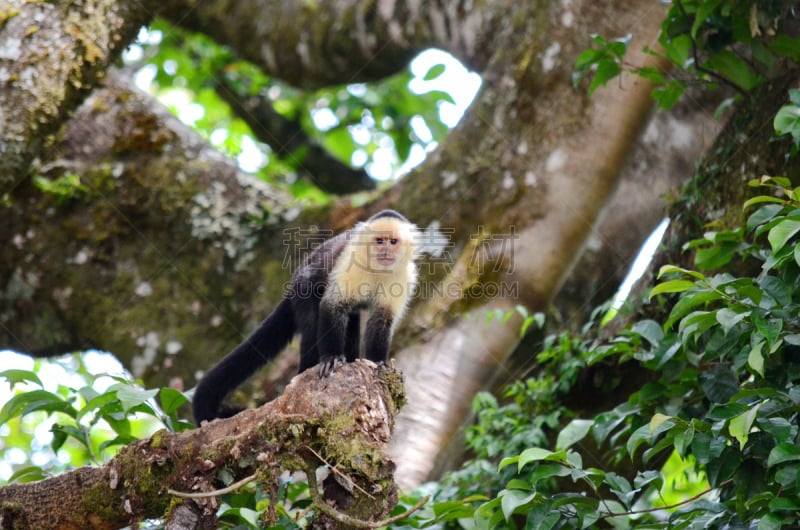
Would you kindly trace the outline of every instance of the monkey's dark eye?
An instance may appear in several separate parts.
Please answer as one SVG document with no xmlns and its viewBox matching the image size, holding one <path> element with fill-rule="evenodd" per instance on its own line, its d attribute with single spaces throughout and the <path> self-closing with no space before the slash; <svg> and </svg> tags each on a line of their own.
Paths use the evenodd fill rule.
<svg viewBox="0 0 800 530">
<path fill-rule="evenodd" d="M 385 244 L 384 243 L 384 238 L 380 237 L 379 237 L 375 239 L 376 244 L 381 245 Z"/>
<path fill-rule="evenodd" d="M 392 245 L 396 245 L 398 242 L 399 241 L 395 238 L 391 238 L 390 240 L 390 244 Z"/>
</svg>

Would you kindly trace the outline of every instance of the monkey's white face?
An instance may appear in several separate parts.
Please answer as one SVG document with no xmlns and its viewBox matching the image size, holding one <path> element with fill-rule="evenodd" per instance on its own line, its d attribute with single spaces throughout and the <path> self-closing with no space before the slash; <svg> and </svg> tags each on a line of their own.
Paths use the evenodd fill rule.
<svg viewBox="0 0 800 530">
<path fill-rule="evenodd" d="M 357 244 L 356 250 L 359 255 L 357 261 L 366 271 L 375 272 L 399 272 L 405 269 L 406 265 L 414 259 L 414 244 L 415 226 L 393 218 L 380 218 L 359 226 L 356 232 Z"/>
<path fill-rule="evenodd" d="M 370 246 L 372 262 L 382 268 L 389 269 L 393 267 L 400 257 L 402 245 L 401 240 L 394 234 L 389 232 L 374 234 L 372 240 Z"/>
</svg>

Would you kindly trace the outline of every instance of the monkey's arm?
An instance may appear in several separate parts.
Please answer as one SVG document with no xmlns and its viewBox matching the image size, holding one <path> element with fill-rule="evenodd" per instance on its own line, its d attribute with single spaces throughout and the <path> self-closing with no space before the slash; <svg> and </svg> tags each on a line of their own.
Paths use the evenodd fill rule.
<svg viewBox="0 0 800 530">
<path fill-rule="evenodd" d="M 336 367 L 345 362 L 345 345 L 350 311 L 341 301 L 337 302 L 323 297 L 319 311 L 318 333 L 317 335 L 320 364 L 319 377 L 326 377 L 332 373 Z"/>
<path fill-rule="evenodd" d="M 376 308 L 371 314 L 367 321 L 364 341 L 366 358 L 376 363 L 387 363 L 389 356 L 389 351 L 392 335 L 393 316 L 390 310 L 385 308 Z"/>
</svg>

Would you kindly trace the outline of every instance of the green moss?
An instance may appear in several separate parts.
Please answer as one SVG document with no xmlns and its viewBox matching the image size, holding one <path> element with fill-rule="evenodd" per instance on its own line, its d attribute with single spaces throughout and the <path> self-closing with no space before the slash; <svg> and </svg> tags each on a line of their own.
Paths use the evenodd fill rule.
<svg viewBox="0 0 800 530">
<path fill-rule="evenodd" d="M 169 436 L 169 432 L 165 429 L 160 429 L 153 434 L 150 439 L 150 444 L 153 449 L 157 449 L 165 447 L 164 441 L 165 437 Z"/>
<path fill-rule="evenodd" d="M 403 374 L 392 367 L 388 369 L 384 368 L 381 376 L 390 397 L 390 404 L 393 408 L 391 411 L 392 416 L 396 416 L 407 402 L 406 398 Z"/>
<path fill-rule="evenodd" d="M 104 521 L 115 521 L 119 519 L 120 509 L 114 506 L 112 501 L 117 498 L 105 483 L 84 489 L 82 496 L 82 503 L 85 511 L 96 515 Z"/>
</svg>

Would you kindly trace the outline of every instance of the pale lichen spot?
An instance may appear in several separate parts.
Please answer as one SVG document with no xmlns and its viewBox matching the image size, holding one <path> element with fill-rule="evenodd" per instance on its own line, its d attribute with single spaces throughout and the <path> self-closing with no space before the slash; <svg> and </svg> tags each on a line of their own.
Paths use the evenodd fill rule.
<svg viewBox="0 0 800 530">
<path fill-rule="evenodd" d="M 557 63 L 557 59 L 559 54 L 561 50 L 561 45 L 557 42 L 553 42 L 545 51 L 542 58 L 542 68 L 544 72 L 548 72 L 554 69 Z"/>
<path fill-rule="evenodd" d="M 174 355 L 181 351 L 183 347 L 182 343 L 176 340 L 169 340 L 166 344 L 165 348 L 168 355 Z"/>
<path fill-rule="evenodd" d="M 442 171 L 442 183 L 443 187 L 448 188 L 455 184 L 458 178 L 458 174 L 454 171 L 446 170 L 448 171 Z"/>
<path fill-rule="evenodd" d="M 67 260 L 72 263 L 78 265 L 82 265 L 88 262 L 89 258 L 89 254 L 88 249 L 82 248 L 71 260 Z"/>
<path fill-rule="evenodd" d="M 558 171 L 563 168 L 566 162 L 567 158 L 567 154 L 565 150 L 559 148 L 552 152 L 548 157 L 545 164 L 545 169 L 549 172 L 554 172 Z"/>
<path fill-rule="evenodd" d="M 220 315 L 215 315 L 211 317 L 210 324 L 212 327 L 216 327 L 220 326 L 223 322 L 223 317 Z"/>
<path fill-rule="evenodd" d="M 0 59 L 8 60 L 12 62 L 18 60 L 21 56 L 21 48 L 22 40 L 18 38 L 10 38 L 5 40 L 5 45 L 0 47 Z"/>
<path fill-rule="evenodd" d="M 153 288 L 149 282 L 143 281 L 136 286 L 135 291 L 136 296 L 145 297 L 151 296 L 153 292 Z"/>
<path fill-rule="evenodd" d="M 511 189 L 515 186 L 516 182 L 512 175 L 510 171 L 506 171 L 503 176 L 502 187 L 507 190 Z"/>
<path fill-rule="evenodd" d="M 603 242 L 602 238 L 599 233 L 593 232 L 587 240 L 586 245 L 586 249 L 590 251 L 596 252 L 600 251 L 603 247 Z"/>
<path fill-rule="evenodd" d="M 534 186 L 538 184 L 538 178 L 534 172 L 530 170 L 525 172 L 524 181 L 527 186 Z"/>
<path fill-rule="evenodd" d="M 160 341 L 158 335 L 155 331 L 151 331 L 137 338 L 136 345 L 142 349 L 142 353 L 133 358 L 131 364 L 131 371 L 135 377 L 139 377 L 143 376 L 145 372 L 154 362 L 160 345 Z"/>
</svg>

